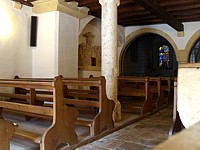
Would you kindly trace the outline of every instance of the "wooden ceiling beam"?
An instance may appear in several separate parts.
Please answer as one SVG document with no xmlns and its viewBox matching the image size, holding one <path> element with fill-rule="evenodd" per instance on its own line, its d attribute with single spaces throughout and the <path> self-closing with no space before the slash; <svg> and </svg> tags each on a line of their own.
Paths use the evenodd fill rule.
<svg viewBox="0 0 200 150">
<path fill-rule="evenodd" d="M 180 11 L 170 12 L 173 13 L 174 16 L 188 16 L 193 15 L 200 14 L 200 9 L 191 9 L 193 10 L 189 9 L 191 10 Z"/>
<path fill-rule="evenodd" d="M 147 25 L 154 24 L 158 24 L 162 23 L 162 20 L 158 19 L 152 19 L 150 20 L 145 20 L 145 22 L 135 21 L 125 22 L 127 23 L 123 22 L 119 22 L 119 24 L 125 27 L 130 26 L 134 26 L 139 25 L 137 26 L 142 25 Z"/>
<path fill-rule="evenodd" d="M 180 20 L 187 19 L 194 20 L 196 20 L 194 19 L 199 20 L 200 16 L 200 14 L 195 14 L 197 15 L 188 15 L 187 17 L 183 16 L 178 16 L 177 18 Z"/>
<path fill-rule="evenodd" d="M 133 5 L 119 5 L 119 7 L 118 12 L 121 13 L 133 12 L 144 11 L 145 11 L 144 7 L 136 5 L 135 6 Z M 134 7 L 134 11 L 133 9 Z"/>
<path fill-rule="evenodd" d="M 188 10 L 199 9 L 200 8 L 200 4 L 196 4 L 194 5 L 186 5 L 179 7 L 181 6 L 177 7 L 177 6 L 167 8 L 167 11 L 184 11 Z"/>
<path fill-rule="evenodd" d="M 17 2 L 23 5 L 30 6 L 28 7 L 33 7 L 34 6 L 31 2 L 23 0 L 13 0 L 11 1 Z"/>
<path fill-rule="evenodd" d="M 98 1 L 90 0 L 80 0 L 79 3 L 80 7 L 81 6 L 94 5 L 92 6 L 96 5 L 100 5 Z"/>
<path fill-rule="evenodd" d="M 124 14 L 123 12 L 123 14 L 118 12 L 118 19 L 125 19 L 131 17 L 133 18 L 138 16 L 139 17 L 142 15 L 148 15 L 151 13 L 148 11 L 134 12 L 132 10 L 132 12 Z"/>
<path fill-rule="evenodd" d="M 182 31 L 184 30 L 183 26 L 184 25 L 180 22 L 173 16 L 163 8 L 161 7 L 160 6 L 155 0 L 134 0 L 136 3 L 142 6 L 147 10 L 151 12 L 151 13 L 155 15 L 159 18 L 163 20 L 163 22 L 167 23 L 169 25 L 173 28 L 178 31 Z"/>
<path fill-rule="evenodd" d="M 151 16 L 145 15 L 147 16 L 136 17 L 138 18 L 132 17 L 124 19 L 120 19 L 120 22 L 129 22 L 134 21 L 132 22 L 136 21 L 134 22 L 140 22 L 138 21 L 144 22 L 148 20 L 157 19 L 159 19 L 155 16 L 149 15 Z"/>
<path fill-rule="evenodd" d="M 166 0 L 168 1 L 164 0 L 160 0 L 159 2 L 160 6 L 175 6 L 179 5 L 177 6 L 184 5 L 191 5 L 194 4 L 192 5 L 199 4 L 199 0 Z"/>
<path fill-rule="evenodd" d="M 80 0 L 65 0 L 65 2 L 71 2 L 75 1 L 78 2 Z"/>
<path fill-rule="evenodd" d="M 132 4 L 133 2 L 134 1 L 128 0 L 120 0 L 120 5 Z"/>
</svg>

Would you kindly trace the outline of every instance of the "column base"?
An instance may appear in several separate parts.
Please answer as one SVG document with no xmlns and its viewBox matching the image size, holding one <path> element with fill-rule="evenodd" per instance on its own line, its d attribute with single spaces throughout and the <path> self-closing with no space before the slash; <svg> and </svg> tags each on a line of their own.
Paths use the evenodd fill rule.
<svg viewBox="0 0 200 150">
<path fill-rule="evenodd" d="M 116 100 L 115 102 L 114 100 L 115 105 L 113 113 L 113 120 L 116 121 L 120 121 L 121 119 L 121 106 L 120 102 Z"/>
</svg>

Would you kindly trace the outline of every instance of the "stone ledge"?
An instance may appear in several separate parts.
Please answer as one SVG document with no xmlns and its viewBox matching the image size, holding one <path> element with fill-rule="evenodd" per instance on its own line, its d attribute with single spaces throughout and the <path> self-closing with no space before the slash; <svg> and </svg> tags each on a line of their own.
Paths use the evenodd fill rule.
<svg viewBox="0 0 200 150">
<path fill-rule="evenodd" d="M 101 71 L 101 67 L 93 66 L 79 66 L 78 69 L 81 70 L 94 71 Z"/>
<path fill-rule="evenodd" d="M 32 2 L 34 6 L 32 9 L 33 12 L 37 14 L 53 11 L 59 11 L 64 13 L 81 19 L 82 18 L 86 17 L 88 14 L 89 8 L 85 7 L 78 7 L 78 3 L 76 2 L 66 2 L 63 0 L 39 0 Z"/>
</svg>

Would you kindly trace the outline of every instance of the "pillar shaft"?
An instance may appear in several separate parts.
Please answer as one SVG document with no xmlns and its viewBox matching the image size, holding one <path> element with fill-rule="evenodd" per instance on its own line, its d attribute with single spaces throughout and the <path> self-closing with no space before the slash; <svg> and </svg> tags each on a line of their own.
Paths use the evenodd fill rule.
<svg viewBox="0 0 200 150">
<path fill-rule="evenodd" d="M 118 67 L 118 59 L 117 40 L 117 8 L 119 4 L 119 0 L 99 0 L 100 3 L 102 7 L 102 24 L 101 28 L 102 52 L 102 66 L 101 70 L 102 72 L 102 76 L 105 76 L 106 80 L 106 90 L 108 98 L 114 101 L 115 103 L 115 107 L 113 115 L 114 120 L 116 121 L 121 120 L 121 106 L 117 98 L 118 87 L 117 87 Z"/>
</svg>

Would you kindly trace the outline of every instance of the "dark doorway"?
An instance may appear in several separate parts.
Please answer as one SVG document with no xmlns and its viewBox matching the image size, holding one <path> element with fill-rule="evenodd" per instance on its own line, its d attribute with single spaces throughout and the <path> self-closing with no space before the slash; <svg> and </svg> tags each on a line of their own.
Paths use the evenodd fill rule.
<svg viewBox="0 0 200 150">
<path fill-rule="evenodd" d="M 172 46 L 171 45 L 166 39 L 159 35 L 151 33 L 146 33 L 134 39 L 128 44 L 123 52 L 121 62 L 121 74 L 119 75 L 132 76 L 167 76 L 172 77 L 177 75 L 177 71 L 178 65 L 176 59 L 175 53 Z"/>
</svg>

